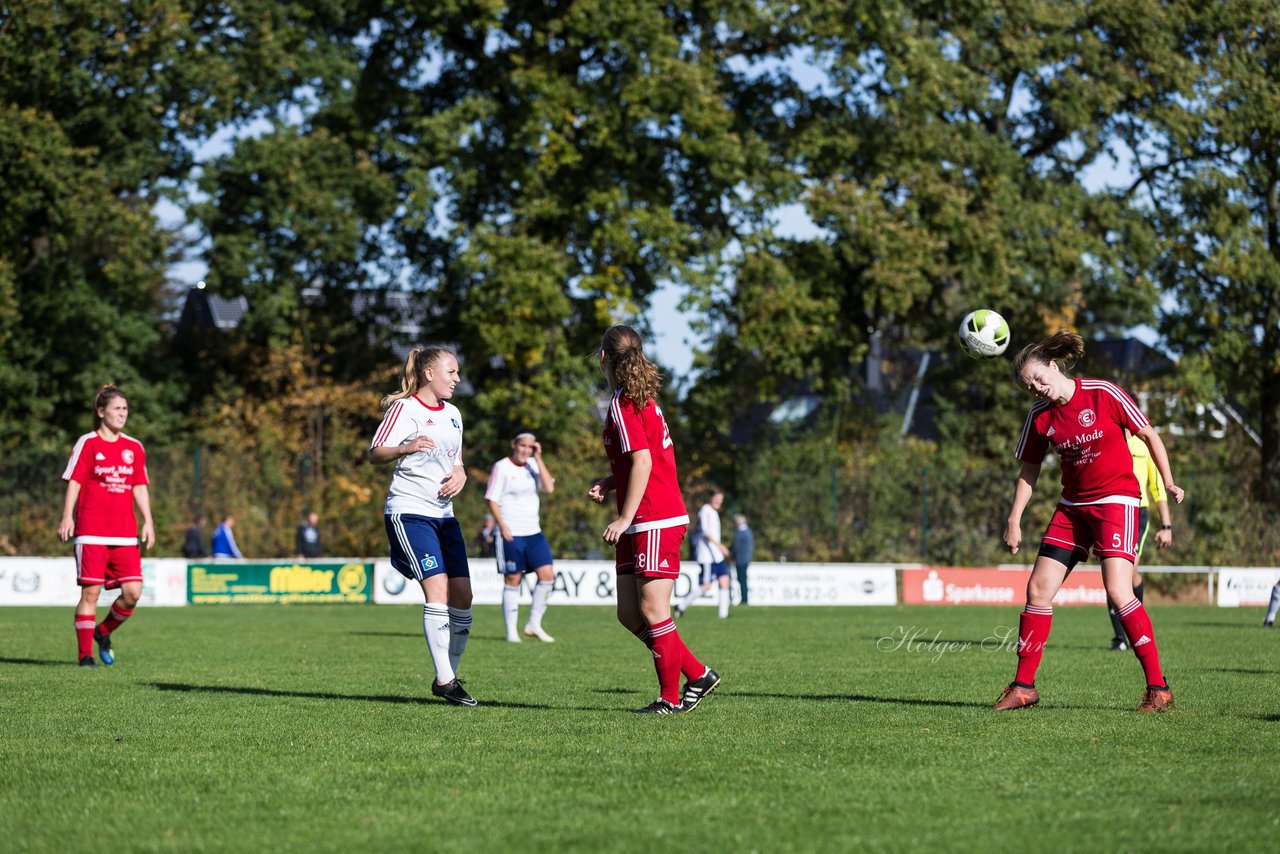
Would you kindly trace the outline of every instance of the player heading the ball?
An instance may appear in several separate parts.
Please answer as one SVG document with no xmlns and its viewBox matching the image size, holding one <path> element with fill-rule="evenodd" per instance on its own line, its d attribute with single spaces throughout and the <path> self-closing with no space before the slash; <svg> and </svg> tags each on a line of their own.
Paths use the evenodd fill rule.
<svg viewBox="0 0 1280 854">
<path fill-rule="evenodd" d="M 1026 419 L 1014 454 L 1022 463 L 1004 536 L 1005 545 L 1016 555 L 1022 543 L 1021 517 L 1031 497 L 1046 453 L 1052 449 L 1060 460 L 1062 497 L 1045 531 L 1027 587 L 1025 608 L 1020 617 L 1016 675 L 993 706 L 1000 711 L 1036 705 L 1040 698 L 1034 680 L 1052 624 L 1052 601 L 1070 570 L 1092 550 L 1100 558 L 1105 593 L 1115 604 L 1126 636 L 1144 672 L 1146 689 L 1138 711 L 1158 712 L 1173 705 L 1172 693 L 1161 669 L 1153 626 L 1133 587 L 1140 493 L 1124 431 L 1129 430 L 1147 444 L 1169 495 L 1180 503 L 1185 493 L 1174 482 L 1164 445 L 1144 414 L 1124 390 L 1106 380 L 1068 377 L 1065 372 L 1084 354 L 1084 340 L 1074 332 L 1061 332 L 1025 348 L 1013 359 L 1013 375 L 1017 384 L 1037 398 Z"/>
</svg>

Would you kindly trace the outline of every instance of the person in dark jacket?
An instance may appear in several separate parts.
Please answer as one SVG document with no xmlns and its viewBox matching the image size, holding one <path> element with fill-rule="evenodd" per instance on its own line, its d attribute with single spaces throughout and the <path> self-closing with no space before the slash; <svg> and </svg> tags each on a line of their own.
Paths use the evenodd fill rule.
<svg viewBox="0 0 1280 854">
<path fill-rule="evenodd" d="M 205 558 L 207 554 L 204 543 L 203 527 L 205 520 L 204 514 L 197 514 L 193 517 L 191 526 L 186 531 L 182 552 L 185 558 L 190 559 Z"/>
<path fill-rule="evenodd" d="M 731 553 L 735 566 L 740 592 L 740 605 L 748 605 L 748 567 L 753 558 L 754 538 L 744 514 L 739 513 L 734 516 L 735 529 L 731 546 Z"/>
<path fill-rule="evenodd" d="M 295 556 L 299 559 L 315 559 L 323 556 L 323 550 L 318 529 L 318 513 L 312 512 L 307 515 L 305 522 L 298 527 L 295 538 Z"/>
</svg>

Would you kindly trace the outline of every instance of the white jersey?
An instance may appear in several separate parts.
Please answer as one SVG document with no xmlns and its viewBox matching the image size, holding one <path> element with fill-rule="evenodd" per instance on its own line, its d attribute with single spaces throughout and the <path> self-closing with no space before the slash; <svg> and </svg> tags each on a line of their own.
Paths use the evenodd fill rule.
<svg viewBox="0 0 1280 854">
<path fill-rule="evenodd" d="M 407 443 L 419 436 L 429 436 L 437 447 L 401 457 L 397 462 L 388 491 L 384 512 L 388 514 L 409 514 L 437 518 L 453 517 L 452 499 L 439 497 L 442 480 L 461 462 L 463 426 L 459 409 L 447 402 L 442 402 L 436 407 L 430 407 L 415 395 L 394 402 L 388 409 L 370 447 L 396 447 Z"/>
<path fill-rule="evenodd" d="M 503 521 L 513 536 L 525 536 L 540 533 L 539 513 L 540 505 L 539 489 L 541 484 L 540 469 L 532 457 L 524 466 L 517 466 L 508 456 L 494 463 L 485 496 L 486 500 L 496 502 Z"/>
<path fill-rule="evenodd" d="M 711 539 L 718 543 L 722 542 L 720 517 L 718 512 L 708 504 L 703 504 L 698 513 L 698 520 L 700 535 L 697 539 L 695 558 L 696 562 L 703 565 L 719 563 L 725 560 L 723 553 L 708 540 Z"/>
</svg>

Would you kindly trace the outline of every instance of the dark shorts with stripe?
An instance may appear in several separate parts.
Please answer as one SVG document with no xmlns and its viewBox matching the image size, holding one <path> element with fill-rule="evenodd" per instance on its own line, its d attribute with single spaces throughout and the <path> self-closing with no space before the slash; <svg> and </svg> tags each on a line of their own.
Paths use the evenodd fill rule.
<svg viewBox="0 0 1280 854">
<path fill-rule="evenodd" d="M 450 578 L 470 578 L 465 540 L 458 522 L 454 517 L 438 518 L 406 514 L 389 514 L 384 516 L 392 566 L 406 578 L 421 580 L 444 573 Z"/>
</svg>

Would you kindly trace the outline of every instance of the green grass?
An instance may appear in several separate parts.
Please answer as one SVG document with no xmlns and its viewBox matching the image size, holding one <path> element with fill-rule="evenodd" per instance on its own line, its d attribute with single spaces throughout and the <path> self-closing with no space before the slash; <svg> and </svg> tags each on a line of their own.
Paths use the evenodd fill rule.
<svg viewBox="0 0 1280 854">
<path fill-rule="evenodd" d="M 1137 715 L 1143 682 L 1133 655 L 1106 652 L 1109 626 L 1101 609 L 1059 609 L 1039 681 L 1041 708 L 997 715 L 988 708 L 1013 671 L 1012 652 L 983 650 L 980 642 L 1017 619 L 1011 608 L 740 608 L 724 623 L 708 608 L 695 609 L 679 625 L 691 648 L 723 674 L 722 688 L 690 716 L 640 717 L 628 712 L 655 697 L 655 679 L 648 653 L 601 608 L 553 608 L 546 622 L 557 644 L 506 644 L 497 608 L 480 608 L 462 671 L 481 708 L 456 709 L 428 696 L 429 667 L 417 607 L 238 607 L 141 610 L 116 636 L 120 664 L 91 671 L 74 667 L 71 609 L 5 609 L 0 616 L 0 845 L 6 850 L 425 850 L 643 850 L 662 845 L 688 850 L 992 849 L 1007 846 L 1085 850 L 1269 848 L 1279 838 L 1280 632 L 1261 630 L 1259 611 L 1187 607 L 1157 608 L 1154 622 L 1178 707 L 1163 715 Z M 877 649 L 901 627 L 918 627 L 924 639 L 972 643 L 966 648 Z"/>
</svg>

